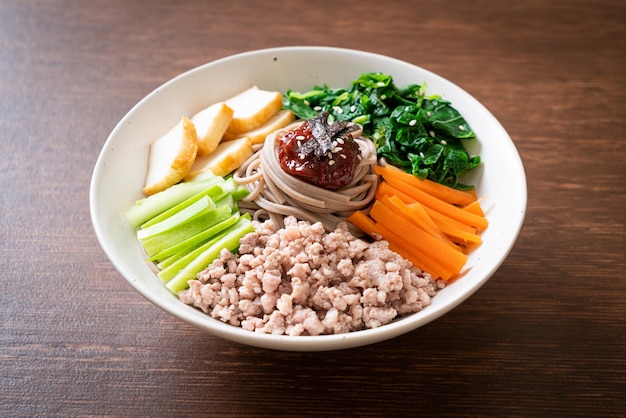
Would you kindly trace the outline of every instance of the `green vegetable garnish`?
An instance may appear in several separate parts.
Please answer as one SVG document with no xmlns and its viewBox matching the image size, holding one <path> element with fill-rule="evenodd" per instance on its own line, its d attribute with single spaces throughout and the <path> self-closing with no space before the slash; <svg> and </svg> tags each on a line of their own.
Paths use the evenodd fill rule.
<svg viewBox="0 0 626 418">
<path fill-rule="evenodd" d="M 238 248 L 240 237 L 255 230 L 248 214 L 241 214 L 236 202 L 249 194 L 247 188 L 236 183 L 231 177 L 225 178 L 208 173 L 193 181 L 183 182 L 138 201 L 125 212 L 130 223 L 136 230 L 136 235 L 146 254 L 147 261 L 156 262 L 160 271 L 158 275 L 172 292 L 176 294 L 187 287 L 187 283 L 219 256 L 223 248 L 233 252 Z"/>
<path fill-rule="evenodd" d="M 396 87 L 391 76 L 381 73 L 371 72 L 363 74 L 347 88 L 331 88 L 326 85 L 313 87 L 310 91 L 303 93 L 287 90 L 283 97 L 283 108 L 292 110 L 300 119 L 310 119 L 324 111 L 329 113 L 329 122 L 336 120 L 356 122 L 363 126 L 364 134 L 374 140 L 379 158 L 383 157 L 390 163 L 422 179 L 426 178 L 462 190 L 474 188 L 460 182 L 460 178 L 481 163 L 480 156 L 470 156 L 461 141 L 475 138 L 475 134 L 467 122 L 451 104 L 437 95 L 425 96 L 426 84 L 413 84 L 402 87 Z"/>
</svg>

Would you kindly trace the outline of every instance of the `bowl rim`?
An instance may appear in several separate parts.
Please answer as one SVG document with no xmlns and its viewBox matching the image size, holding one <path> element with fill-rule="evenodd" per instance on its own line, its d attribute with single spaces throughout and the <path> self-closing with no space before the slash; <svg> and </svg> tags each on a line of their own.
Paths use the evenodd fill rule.
<svg viewBox="0 0 626 418">
<path fill-rule="evenodd" d="M 483 286 L 499 268 L 506 259 L 513 248 L 523 225 L 526 213 L 527 199 L 527 191 L 526 178 L 522 161 L 511 138 L 502 126 L 480 102 L 456 84 L 420 66 L 395 58 L 372 52 L 345 48 L 322 46 L 285 46 L 248 51 L 225 56 L 190 69 L 174 77 L 160 85 L 134 105 L 116 125 L 107 138 L 98 156 L 92 175 L 90 186 L 90 213 L 95 234 L 105 254 L 117 270 L 134 289 L 146 299 L 171 315 L 193 326 L 225 339 L 247 345 L 276 350 L 293 351 L 325 351 L 358 347 L 387 340 L 414 330 L 444 315 L 462 303 Z M 511 161 L 520 177 L 519 216 L 510 236 L 510 240 L 502 251 L 502 256 L 483 277 L 450 303 L 434 308 L 430 306 L 419 312 L 419 320 L 410 320 L 413 314 L 378 328 L 351 332 L 350 333 L 315 336 L 291 336 L 254 333 L 216 320 L 192 307 L 178 301 L 178 305 L 164 304 L 154 295 L 147 292 L 128 273 L 125 267 L 117 258 L 109 246 L 105 231 L 98 217 L 99 211 L 97 203 L 99 177 L 104 173 L 103 161 L 105 152 L 120 130 L 144 103 L 153 99 L 156 93 L 168 88 L 193 74 L 234 59 L 244 59 L 256 56 L 280 55 L 303 52 L 312 53 L 329 53 L 350 54 L 394 61 L 410 66 L 433 77 L 439 78 L 466 95 L 492 117 L 492 122 L 506 140 L 515 161 Z"/>
</svg>

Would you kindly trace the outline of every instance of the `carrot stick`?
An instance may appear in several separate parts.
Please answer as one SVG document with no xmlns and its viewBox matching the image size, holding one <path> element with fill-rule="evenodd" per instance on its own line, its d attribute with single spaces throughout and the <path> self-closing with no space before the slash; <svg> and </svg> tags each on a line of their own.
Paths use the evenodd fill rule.
<svg viewBox="0 0 626 418">
<path fill-rule="evenodd" d="M 485 215 L 483 210 L 481 206 L 480 207 L 480 202 L 481 201 L 477 200 L 467 205 L 466 205 L 463 209 L 470 212 L 482 217 L 486 216 Z"/>
<path fill-rule="evenodd" d="M 486 218 L 476 215 L 463 209 L 441 200 L 396 178 L 387 178 L 386 181 L 395 188 L 422 203 L 422 204 L 465 224 L 472 226 L 480 230 L 485 230 L 488 224 Z"/>
<path fill-rule="evenodd" d="M 437 226 L 441 228 L 441 224 L 446 224 L 456 228 L 471 233 L 476 233 L 476 228 L 466 224 L 458 221 L 440 213 L 426 206 L 422 206 L 426 212 L 433 220 Z"/>
<path fill-rule="evenodd" d="M 386 179 L 390 178 L 394 178 L 409 184 L 439 199 L 451 204 L 463 206 L 468 205 L 476 200 L 475 192 L 471 191 L 463 191 L 446 186 L 428 179 L 423 180 L 394 166 L 388 164 L 385 166 L 375 166 L 374 169 L 376 173 L 382 176 Z"/>
<path fill-rule="evenodd" d="M 378 200 L 385 196 L 393 196 L 395 195 L 399 197 L 406 203 L 412 203 L 416 202 L 416 200 L 398 190 L 385 181 L 380 181 L 375 198 Z"/>
<path fill-rule="evenodd" d="M 442 232 L 440 229 L 427 212 L 422 204 L 418 202 L 413 203 L 405 204 L 412 212 L 415 216 L 420 218 L 434 229 Z"/>
<path fill-rule="evenodd" d="M 458 229 L 446 224 L 441 224 L 440 228 L 443 234 L 444 234 L 453 242 L 464 245 L 470 245 L 479 244 L 482 242 L 480 236 L 476 234 Z"/>
<path fill-rule="evenodd" d="M 375 199 L 380 200 L 385 196 L 397 196 L 413 210 L 417 212 L 423 211 L 433 222 L 435 227 L 439 227 L 443 223 L 449 224 L 451 226 L 469 233 L 476 233 L 476 228 L 455 220 L 432 209 L 423 205 L 415 199 L 400 191 L 385 181 L 382 181 L 379 186 Z M 482 211 L 478 199 L 476 201 L 465 207 L 464 209 L 472 212 Z M 477 209 L 467 209 L 471 206 Z"/>
<path fill-rule="evenodd" d="M 412 252 L 405 249 L 412 247 L 405 243 L 401 243 L 399 238 L 394 236 L 394 234 L 384 226 L 378 224 L 362 211 L 356 211 L 346 219 L 352 223 L 374 239 L 381 239 L 382 236 L 389 244 L 389 248 L 396 252 L 422 270 L 430 273 L 434 275 L 433 269 L 438 270 L 444 270 L 441 268 L 435 268 L 424 262 L 427 258 L 414 249 Z"/>
<path fill-rule="evenodd" d="M 467 260 L 467 256 L 461 252 L 454 249 L 428 234 L 416 226 L 398 216 L 390 209 L 380 202 L 376 201 L 373 205 L 369 215 L 378 223 L 385 226 L 403 239 L 418 248 L 427 256 L 443 264 L 446 268 L 446 272 L 440 274 L 443 279 L 447 280 L 459 272 Z"/>
<path fill-rule="evenodd" d="M 376 229 L 376 225 L 374 221 L 363 212 L 359 210 L 357 210 L 350 215 L 346 220 L 350 222 L 367 234 L 374 238 L 373 234 L 374 234 Z"/>
<path fill-rule="evenodd" d="M 453 248 L 457 250 L 460 248 L 444 235 L 433 222 L 431 226 L 428 221 L 432 222 L 432 221 L 424 211 L 424 214 L 428 220 L 423 219 L 408 207 L 399 197 L 395 196 L 390 197 L 386 196 L 381 199 L 381 202 L 390 209 L 396 212 L 399 216 L 403 216 L 407 221 L 413 223 L 429 234 Z"/>
<path fill-rule="evenodd" d="M 399 254 L 406 259 L 410 261 L 417 267 L 423 271 L 429 273 L 434 277 L 442 277 L 452 274 L 438 262 L 430 258 L 412 244 L 406 241 L 401 237 L 396 235 L 384 225 L 376 224 L 377 233 L 385 239 L 389 244 L 389 248 Z"/>
</svg>

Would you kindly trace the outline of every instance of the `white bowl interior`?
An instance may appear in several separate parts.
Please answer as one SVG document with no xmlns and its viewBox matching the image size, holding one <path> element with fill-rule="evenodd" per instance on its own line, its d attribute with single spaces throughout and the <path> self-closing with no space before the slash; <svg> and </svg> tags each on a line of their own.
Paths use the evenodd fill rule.
<svg viewBox="0 0 626 418">
<path fill-rule="evenodd" d="M 258 347 L 294 351 L 316 351 L 349 348 L 386 340 L 422 326 L 451 310 L 480 288 L 495 272 L 511 250 L 523 223 L 526 207 L 526 181 L 522 162 L 509 135 L 489 111 L 461 88 L 437 75 L 415 65 L 373 53 L 326 47 L 285 47 L 243 53 L 212 62 L 189 71 L 162 85 L 134 106 L 112 131 L 99 156 L 93 174 L 90 193 L 90 206 L 94 230 L 103 249 L 118 271 L 144 297 L 170 314 L 194 326 L 226 339 Z M 222 323 L 181 302 L 162 283 L 145 262 L 134 232 L 124 217 L 125 210 L 143 196 L 141 191 L 147 167 L 149 143 L 173 126 L 183 115 L 190 116 L 207 105 L 227 98 L 253 84 L 265 89 L 284 92 L 288 88 L 303 92 L 316 85 L 327 84 L 332 87 L 344 87 L 366 71 L 378 71 L 392 75 L 397 85 L 427 82 L 427 94 L 439 94 L 461 112 L 477 134 L 479 140 L 466 142 L 470 153 L 481 155 L 483 163 L 466 181 L 475 184 L 490 225 L 483 235 L 483 244 L 469 256 L 466 275 L 441 291 L 432 301 L 432 305 L 422 311 L 380 328 L 336 335 L 291 337 L 258 334 Z"/>
</svg>

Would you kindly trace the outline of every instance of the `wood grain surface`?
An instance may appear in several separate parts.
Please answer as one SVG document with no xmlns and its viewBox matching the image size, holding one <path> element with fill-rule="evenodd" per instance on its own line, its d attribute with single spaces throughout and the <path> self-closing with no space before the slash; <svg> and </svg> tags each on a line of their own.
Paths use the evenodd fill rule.
<svg viewBox="0 0 626 418">
<path fill-rule="evenodd" d="M 626 3 L 620 0 L 507 0 L 355 1 L 276 1 L 0 0 L 0 319 L 0 417 L 55 416 L 501 416 L 626 416 L 626 181 L 626 141 L 623 128 L 626 118 Z M 111 129 L 136 102 L 168 79 L 203 63 L 247 50 L 287 45 L 326 45 L 373 51 L 415 63 L 457 83 L 489 108 L 511 135 L 525 165 L 528 183 L 528 214 L 519 238 L 508 259 L 486 285 L 461 306 L 431 324 L 393 340 L 361 348 L 324 353 L 277 352 L 243 346 L 210 336 L 178 321 L 147 302 L 127 284 L 102 252 L 92 229 L 89 210 L 89 184 L 95 161 Z"/>
</svg>

